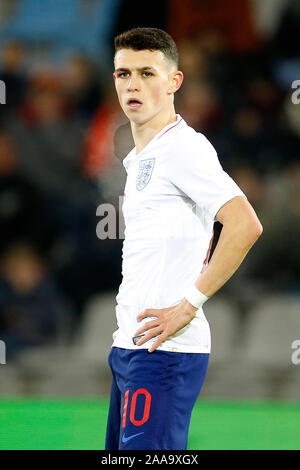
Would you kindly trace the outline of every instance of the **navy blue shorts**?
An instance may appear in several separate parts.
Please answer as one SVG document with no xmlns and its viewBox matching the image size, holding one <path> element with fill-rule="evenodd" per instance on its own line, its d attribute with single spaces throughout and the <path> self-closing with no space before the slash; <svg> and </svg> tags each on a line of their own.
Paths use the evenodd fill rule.
<svg viewBox="0 0 300 470">
<path fill-rule="evenodd" d="M 150 354 L 147 349 L 132 350 L 112 347 L 108 358 L 108 362 L 112 372 L 112 382 L 109 413 L 107 425 L 105 450 L 187 450 L 188 433 L 192 410 L 199 394 L 206 375 L 209 357 L 209 353 L 181 353 L 156 350 Z"/>
</svg>

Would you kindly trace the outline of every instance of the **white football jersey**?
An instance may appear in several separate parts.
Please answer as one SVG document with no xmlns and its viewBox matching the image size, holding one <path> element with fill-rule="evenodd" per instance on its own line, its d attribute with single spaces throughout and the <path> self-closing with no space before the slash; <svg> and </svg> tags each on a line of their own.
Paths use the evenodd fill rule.
<svg viewBox="0 0 300 470">
<path fill-rule="evenodd" d="M 125 226 L 122 257 L 122 281 L 116 299 L 116 311 L 118 328 L 113 335 L 113 346 L 128 349 L 149 348 L 156 338 L 140 346 L 134 345 L 132 339 L 136 331 L 151 318 L 138 322 L 137 317 L 139 313 L 148 308 L 160 309 L 176 305 L 183 299 L 185 289 L 196 280 L 206 267 L 212 242 L 215 215 L 224 204 L 236 196 L 246 196 L 228 174 L 223 171 L 214 148 L 203 134 L 197 132 L 192 128 L 177 114 L 177 120 L 163 128 L 137 155 L 135 147 L 123 161 L 127 174 L 122 211 L 124 216 Z M 199 308 L 194 319 L 182 329 L 162 343 L 158 350 L 192 353 L 209 353 L 211 346 L 210 328 L 202 308 Z"/>
</svg>

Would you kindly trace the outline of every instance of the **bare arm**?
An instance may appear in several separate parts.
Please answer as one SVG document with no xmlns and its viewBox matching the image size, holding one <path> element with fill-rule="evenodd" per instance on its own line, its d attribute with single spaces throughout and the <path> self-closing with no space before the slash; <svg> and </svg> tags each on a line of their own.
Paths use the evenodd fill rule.
<svg viewBox="0 0 300 470">
<path fill-rule="evenodd" d="M 204 294 L 209 297 L 219 290 L 236 271 L 250 249 L 262 233 L 262 226 L 257 217 L 254 210 L 247 200 L 243 197 L 235 197 L 224 205 L 217 213 L 216 218 L 223 226 L 219 239 L 207 268 L 198 278 L 195 284 L 198 289 Z"/>
<path fill-rule="evenodd" d="M 240 196 L 234 198 L 221 207 L 216 216 L 216 220 L 223 224 L 223 227 L 217 245 L 206 270 L 200 274 L 195 284 L 198 289 L 208 297 L 211 297 L 216 291 L 220 289 L 239 267 L 248 252 L 262 232 L 262 226 L 257 217 L 253 208 L 245 198 Z M 136 336 L 147 331 L 147 334 L 136 344 L 141 345 L 154 337 L 158 336 L 157 340 L 148 351 L 152 352 L 158 347 L 170 336 L 174 334 L 192 321 L 196 314 L 197 310 L 185 297 L 178 305 L 172 307 L 161 309 L 146 309 L 137 316 L 139 321 L 147 317 L 157 317 L 157 319 L 148 322 L 135 333 Z"/>
</svg>

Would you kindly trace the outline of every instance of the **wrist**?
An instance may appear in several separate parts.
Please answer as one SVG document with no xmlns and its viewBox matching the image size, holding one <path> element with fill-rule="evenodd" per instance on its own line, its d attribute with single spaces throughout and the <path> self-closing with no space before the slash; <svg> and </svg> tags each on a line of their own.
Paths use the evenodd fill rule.
<svg viewBox="0 0 300 470">
<path fill-rule="evenodd" d="M 196 315 L 198 308 L 194 306 L 185 298 L 184 297 L 181 303 L 186 313 L 193 319 Z"/>
<path fill-rule="evenodd" d="M 196 310 L 202 307 L 204 303 L 208 300 L 208 297 L 204 294 L 197 288 L 195 284 L 192 284 L 185 290 L 184 295 L 185 298 Z"/>
</svg>

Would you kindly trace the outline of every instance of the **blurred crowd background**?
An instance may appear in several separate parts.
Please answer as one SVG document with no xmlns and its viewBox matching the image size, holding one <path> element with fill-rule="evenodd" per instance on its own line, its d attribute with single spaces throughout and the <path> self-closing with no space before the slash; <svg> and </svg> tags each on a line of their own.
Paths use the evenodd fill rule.
<svg viewBox="0 0 300 470">
<path fill-rule="evenodd" d="M 46 362 L 52 353 L 53 377 L 57 377 L 59 365 L 67 360 L 67 351 L 77 351 L 76 361 L 83 358 L 83 343 L 90 350 L 86 364 L 99 360 L 105 370 L 105 362 L 115 325 L 114 299 L 121 280 L 122 238 L 100 240 L 96 235 L 97 207 L 104 202 L 113 204 L 119 214 L 119 198 L 123 193 L 126 175 L 121 161 L 134 146 L 127 119 L 119 108 L 113 85 L 113 40 L 115 35 L 136 26 L 158 27 L 170 32 L 178 45 L 181 69 L 186 79 L 175 98 L 176 111 L 196 130 L 204 133 L 216 148 L 222 166 L 234 179 L 246 194 L 265 230 L 238 271 L 216 296 L 216 315 L 208 309 L 208 319 L 211 323 L 215 351 L 222 344 L 228 353 L 237 337 L 241 350 L 250 333 L 256 302 L 272 299 L 271 316 L 266 317 L 263 344 L 275 345 L 273 326 L 282 331 L 293 318 L 291 340 L 300 339 L 300 307 L 300 103 L 292 83 L 300 77 L 300 3 L 296 0 L 163 0 L 142 3 L 134 0 L 0 0 L 0 78 L 6 85 L 6 105 L 0 105 L 0 337 L 6 344 L 6 364 L 0 367 L 7 377 L 2 383 L 0 393 L 51 393 L 51 384 L 56 394 L 58 379 L 46 377 Z M 62 393 L 98 393 L 101 388 L 97 381 L 89 389 L 79 366 L 78 381 L 59 389 Z M 268 396 L 284 395 L 278 391 L 286 370 L 290 365 L 291 343 L 288 339 L 282 366 L 281 375 L 276 372 Z M 223 336 L 230 326 L 237 334 L 225 348 Z M 41 375 L 50 382 L 38 389 L 38 379 Z M 222 387 L 212 385 L 212 394 L 222 394 Z M 216 222 L 214 248 L 221 228 Z M 66 380 L 68 370 L 65 364 L 60 377 Z M 229 313 L 219 320 L 227 304 Z M 69 357 L 69 367 L 75 361 L 73 353 Z M 40 359 L 39 369 L 32 366 Z M 8 381 L 9 369 L 14 379 Z M 299 376 L 300 366 L 293 369 Z"/>
</svg>

